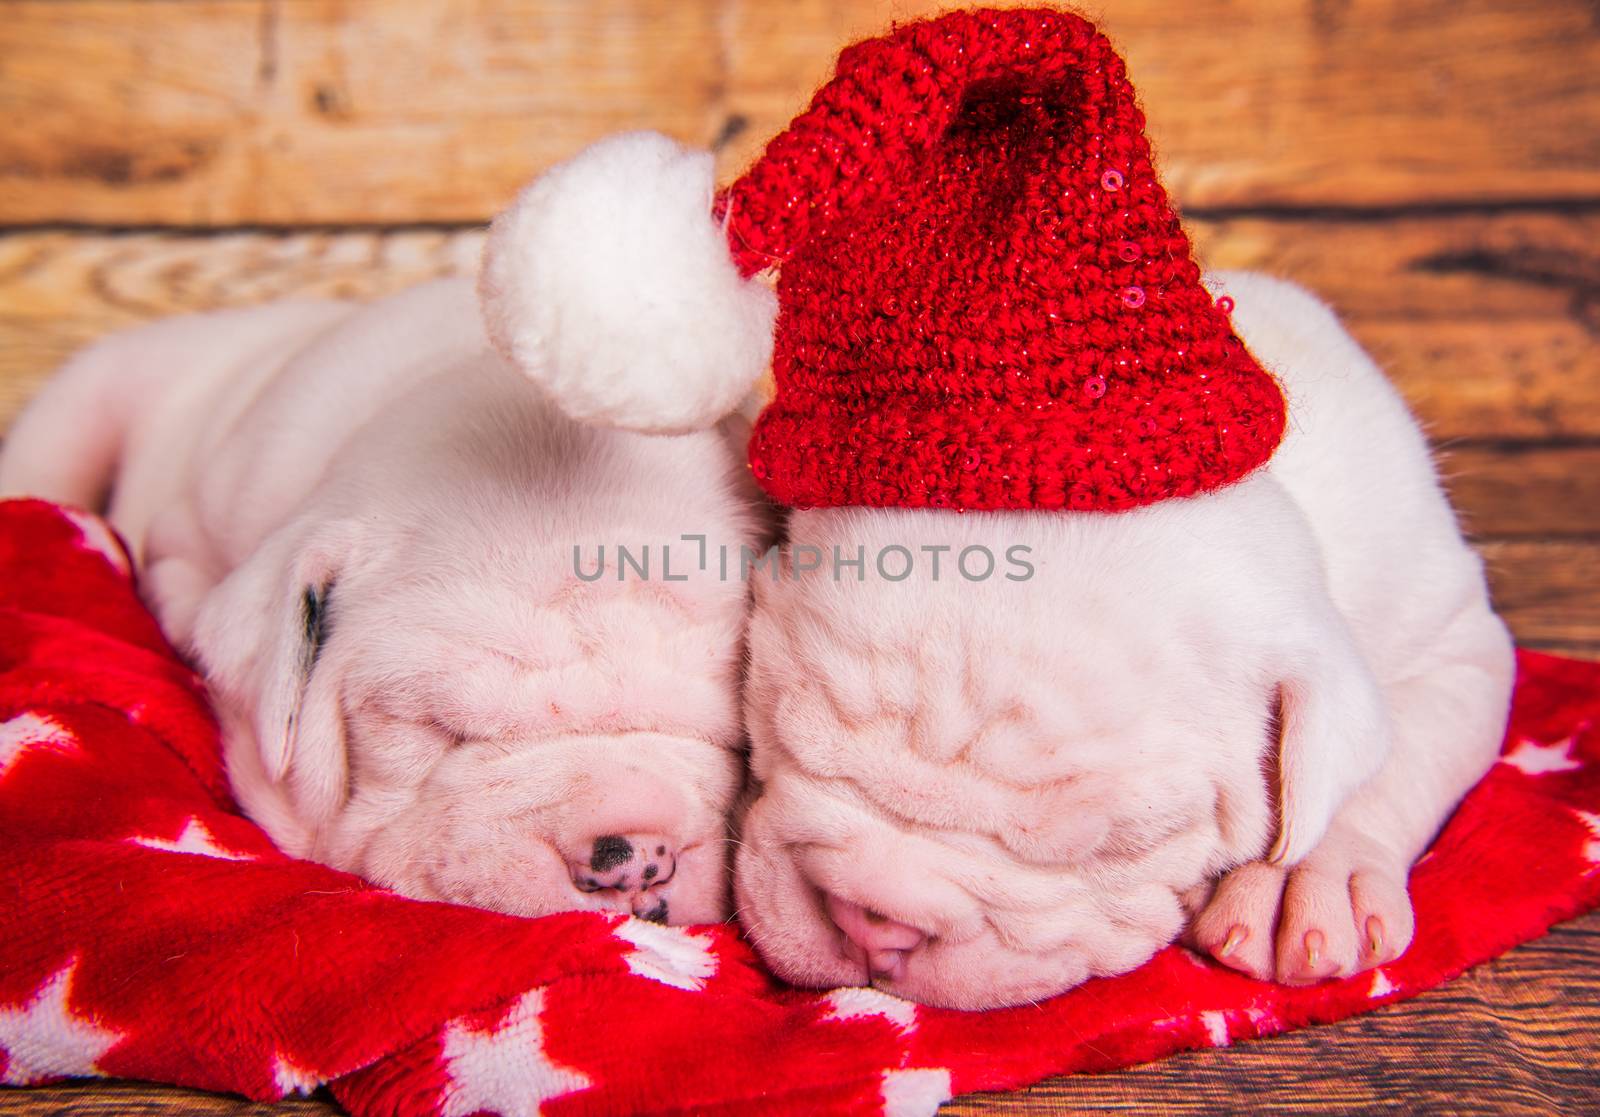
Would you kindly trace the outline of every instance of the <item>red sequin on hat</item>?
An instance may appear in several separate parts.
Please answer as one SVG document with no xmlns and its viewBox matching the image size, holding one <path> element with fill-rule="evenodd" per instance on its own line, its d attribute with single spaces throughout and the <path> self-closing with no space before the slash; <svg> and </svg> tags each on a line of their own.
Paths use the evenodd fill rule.
<svg viewBox="0 0 1600 1117">
<path fill-rule="evenodd" d="M 1218 488 L 1264 464 L 1284 433 L 1284 403 L 1276 382 L 1254 361 L 1202 285 L 1190 244 L 1155 174 L 1139 108 L 1122 60 L 1093 25 L 1064 11 L 965 11 L 910 25 L 842 52 L 835 77 L 718 202 L 744 274 L 779 266 L 774 400 L 758 421 L 749 452 L 755 476 L 771 497 L 796 507 L 857 505 L 978 509 L 1123 509 Z"/>
</svg>

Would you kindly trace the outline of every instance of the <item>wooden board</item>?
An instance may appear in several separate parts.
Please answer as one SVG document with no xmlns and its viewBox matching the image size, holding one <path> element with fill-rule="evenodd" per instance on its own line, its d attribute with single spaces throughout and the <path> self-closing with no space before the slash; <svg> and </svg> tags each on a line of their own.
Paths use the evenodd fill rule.
<svg viewBox="0 0 1600 1117">
<path fill-rule="evenodd" d="M 1445 447 L 1438 455 L 1447 486 L 1466 530 L 1478 537 L 1569 537 L 1593 539 L 1600 536 L 1600 445 L 1555 446 L 1535 444 L 1463 445 Z M 1596 582 L 1600 582 L 1600 567 L 1591 572 Z"/>
<path fill-rule="evenodd" d="M 478 233 L 405 230 L 386 234 L 356 233 L 233 234 L 209 236 L 162 234 L 82 235 L 62 232 L 17 234 L 0 237 L 0 431 L 45 378 L 76 349 L 109 332 L 169 315 L 251 304 L 282 297 L 369 298 L 439 275 L 473 273 L 482 241 Z"/>
<path fill-rule="evenodd" d="M 137 0 L 0 0 L 0 224 L 214 225 L 471 222 L 489 217 L 529 176 L 604 134 L 625 128 L 656 127 L 696 145 L 721 144 L 726 172 L 742 167 L 826 79 L 841 44 L 946 5 L 940 0 L 591 0 L 581 4 L 500 0 L 222 0 L 150 4 Z M 1362 206 L 1600 200 L 1600 27 L 1587 0 L 1510 5 L 1492 0 L 1189 0 L 1090 0 L 1085 4 L 1127 53 L 1169 184 L 1187 207 Z"/>
<path fill-rule="evenodd" d="M 1591 1007 L 1600 1001 L 1600 915 L 1591 913 L 1425 994 L 1347 1021 L 1210 1051 L 1191 1052 L 1115 1073 L 1052 1078 L 1025 1092 L 960 1097 L 940 1111 L 947 1117 L 987 1114 L 1067 1114 L 1102 1112 L 1325 1114 L 1359 1112 L 1502 1114 L 1594 1113 L 1600 1108 L 1600 1020 Z M 330 1117 L 341 1112 L 324 1094 L 268 1106 L 176 1088 L 125 1083 L 85 1083 L 12 1092 L 0 1090 L 0 1117 L 134 1117 Z"/>
<path fill-rule="evenodd" d="M 585 3 L 479 3 L 463 0 L 386 4 L 378 0 L 262 0 L 145 4 L 138 0 L 0 1 L 0 120 L 0 219 L 7 223 L 198 224 L 473 221 L 502 206 L 530 174 L 608 132 L 654 127 L 688 139 L 712 131 L 717 34 L 715 5 L 691 0 L 591 0 Z"/>
<path fill-rule="evenodd" d="M 1485 560 L 1495 606 L 1521 644 L 1562 654 L 1600 659 L 1600 540 L 1486 541 L 1478 545 Z"/>
<path fill-rule="evenodd" d="M 309 1098 L 291 1098 L 274 1104 L 250 1102 L 241 1098 L 179 1088 L 123 1081 L 77 1083 L 15 1091 L 0 1089 L 0 1117 L 341 1117 L 345 1113 L 324 1090 Z"/>
</svg>

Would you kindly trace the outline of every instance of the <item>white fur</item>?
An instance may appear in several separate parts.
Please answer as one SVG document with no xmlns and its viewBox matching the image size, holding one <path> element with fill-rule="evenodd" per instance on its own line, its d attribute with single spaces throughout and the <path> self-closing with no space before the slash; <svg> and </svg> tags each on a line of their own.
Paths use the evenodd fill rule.
<svg viewBox="0 0 1600 1117">
<path fill-rule="evenodd" d="M 759 950 L 782 975 L 808 985 L 860 984 L 863 963 L 822 908 L 826 894 L 888 917 L 865 932 L 892 946 L 927 937 L 880 985 L 899 996 L 965 1008 L 1019 1002 L 1137 966 L 1204 908 L 1202 947 L 1259 976 L 1307 980 L 1382 962 L 1410 935 L 1404 872 L 1460 796 L 1491 764 L 1504 727 L 1512 666 L 1507 634 L 1490 610 L 1479 560 L 1461 538 L 1421 437 L 1397 395 L 1324 306 L 1296 287 L 1253 274 L 1216 277 L 1237 303 L 1235 322 L 1253 353 L 1282 380 L 1290 405 L 1290 432 L 1268 468 L 1215 493 L 1122 513 L 952 513 L 844 508 L 795 512 L 790 541 L 851 555 L 900 544 L 924 557 L 907 582 L 816 573 L 790 580 L 758 580 L 746 696 L 755 786 L 736 861 L 736 904 Z M 968 582 L 952 571 L 953 557 L 971 545 L 1031 547 L 1032 580 Z M 1207 909 L 1211 884 L 1250 862 L 1278 891 L 1226 887 Z M 1268 953 L 1242 961 L 1222 947 L 1236 926 Z M 1270 954 L 1281 892 L 1285 914 L 1278 958 Z M 937 582 L 924 547 L 948 546 Z M 1360 949 L 1374 914 L 1382 949 Z"/>
<path fill-rule="evenodd" d="M 738 670 L 746 591 L 675 557 L 686 581 L 616 581 L 615 545 L 660 547 L 688 531 L 736 549 L 759 532 L 740 456 L 723 431 L 659 437 L 582 427 L 558 412 L 489 346 L 469 282 L 434 282 L 369 306 L 296 302 L 166 321 L 109 338 L 75 358 L 20 420 L 0 455 L 0 490 L 92 504 L 109 486 L 109 515 L 137 557 L 143 591 L 171 637 L 203 667 L 223 720 L 229 776 L 239 801 L 285 850 L 356 872 L 415 896 L 461 901 L 518 913 L 626 906 L 615 894 L 577 891 L 568 875 L 601 834 L 651 833 L 678 847 L 676 879 L 664 887 L 673 923 L 717 919 L 725 913 L 724 818 L 739 782 Z M 310 669 L 302 602 L 308 588 L 328 596 L 328 636 Z M 582 545 L 586 571 L 605 544 L 612 576 L 589 584 L 574 574 L 573 546 Z"/>
<path fill-rule="evenodd" d="M 606 139 L 540 177 L 493 226 L 480 282 L 489 334 L 498 349 L 544 389 L 564 412 L 578 420 L 649 432 L 678 432 L 704 428 L 735 409 L 765 368 L 771 352 L 776 296 L 759 281 L 742 279 L 729 256 L 725 234 L 711 216 L 714 168 L 710 153 L 691 151 L 656 133 L 639 132 Z"/>
</svg>

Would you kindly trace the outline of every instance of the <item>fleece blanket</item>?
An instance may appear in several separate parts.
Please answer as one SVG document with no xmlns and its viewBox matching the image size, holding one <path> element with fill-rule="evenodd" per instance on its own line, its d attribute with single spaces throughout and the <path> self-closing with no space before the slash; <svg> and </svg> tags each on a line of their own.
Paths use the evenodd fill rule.
<svg viewBox="0 0 1600 1117">
<path fill-rule="evenodd" d="M 16 1086 L 94 1075 L 151 1080 L 272 1099 L 325 1084 L 352 1114 L 455 1117 L 472 1114 L 929 1114 L 955 1093 L 1018 1087 L 1061 1072 L 1100 1070 L 1337 1019 L 1423 991 L 1597 903 L 1600 887 L 1600 667 L 1525 652 L 1504 757 L 1462 806 L 1412 877 L 1418 936 L 1395 963 L 1350 980 L 1302 989 L 1255 982 L 1172 946 L 1135 973 L 1086 985 L 1041 1005 L 978 1014 L 928 1009 L 867 989 L 795 991 L 772 980 L 733 927 L 669 928 L 625 918 L 576 913 L 531 920 L 404 898 L 337 871 L 284 857 L 231 803 L 202 683 L 171 651 L 133 591 L 126 554 L 101 520 L 37 502 L 4 502 L 0 512 L 0 1080 Z"/>
</svg>

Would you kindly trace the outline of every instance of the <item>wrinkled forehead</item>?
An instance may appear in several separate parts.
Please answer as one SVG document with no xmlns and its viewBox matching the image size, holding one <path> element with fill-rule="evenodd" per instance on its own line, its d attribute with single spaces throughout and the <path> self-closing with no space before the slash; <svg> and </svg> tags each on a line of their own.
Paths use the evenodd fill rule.
<svg viewBox="0 0 1600 1117">
<path fill-rule="evenodd" d="M 1012 582 L 829 580 L 780 586 L 764 600 L 752 627 L 752 727 L 758 776 L 790 765 L 809 777 L 850 782 L 873 809 L 912 825 L 992 837 L 1012 854 L 1044 864 L 1112 849 L 1129 858 L 1218 814 L 1218 788 L 1241 765 L 1254 765 L 1272 715 L 1248 634 L 1236 633 L 1226 602 L 1209 595 L 1208 571 L 1180 582 L 1167 560 L 1108 562 L 1106 551 L 1037 535 L 1036 576 Z M 881 517 L 870 517 L 861 530 L 871 544 L 891 538 Z M 1010 526 L 988 524 L 977 538 Z"/>
<path fill-rule="evenodd" d="M 605 729 L 671 728 L 694 735 L 732 722 L 743 604 L 737 587 L 640 579 L 588 583 L 572 576 L 479 576 L 469 568 L 424 578 L 373 579 L 335 585 L 332 651 L 350 698 L 397 718 L 440 723 L 462 737 L 491 737 Z"/>
<path fill-rule="evenodd" d="M 816 686 L 846 724 L 884 717 L 948 720 L 951 733 L 1034 734 L 1086 743 L 1109 737 L 1127 739 L 1214 704 L 1231 690 L 1246 688 L 1254 667 L 1237 634 L 1229 631 L 1226 610 L 1166 589 L 1150 592 L 1138 583 L 1043 568 L 1028 582 L 963 584 L 957 581 L 886 583 L 878 580 L 802 582 L 767 588 L 751 633 L 756 667 L 774 687 Z"/>
<path fill-rule="evenodd" d="M 801 510 L 792 516 L 789 533 L 790 554 L 812 568 L 773 584 L 756 580 L 762 600 L 799 597 L 857 605 L 863 622 L 914 633 L 958 618 L 975 632 L 1024 617 L 1082 628 L 1136 622 L 1160 629 L 1209 627 L 1240 611 L 1251 587 L 1273 582 L 1270 569 L 1242 568 L 1232 506 L 1156 508 L 1117 514 L 957 513 L 936 510 L 847 508 Z M 1130 643 L 1142 632 L 1127 631 Z"/>
</svg>

